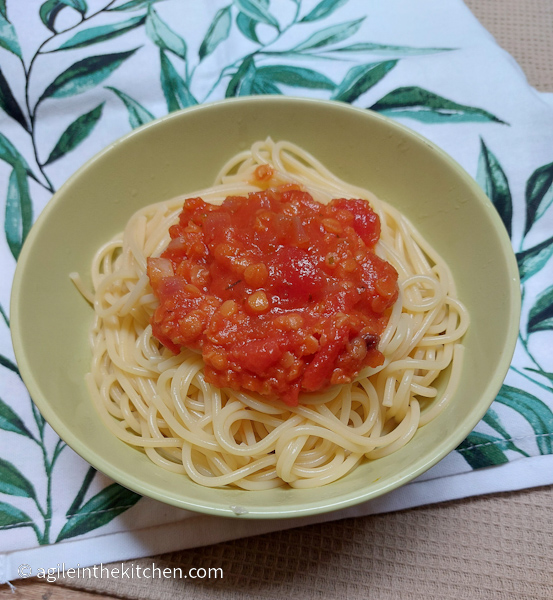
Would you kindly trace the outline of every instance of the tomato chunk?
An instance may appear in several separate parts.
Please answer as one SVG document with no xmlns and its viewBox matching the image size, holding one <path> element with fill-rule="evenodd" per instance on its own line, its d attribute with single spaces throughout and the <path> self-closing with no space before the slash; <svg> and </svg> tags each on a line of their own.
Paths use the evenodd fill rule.
<svg viewBox="0 0 553 600">
<path fill-rule="evenodd" d="M 216 386 L 255 392 L 270 401 L 279 400 L 296 405 L 301 392 L 314 392 L 352 381 L 363 367 L 382 365 L 383 356 L 378 349 L 378 342 L 398 295 L 397 273 L 391 265 L 377 256 L 374 251 L 380 235 L 380 220 L 366 200 L 340 198 L 323 206 L 293 183 L 271 189 L 272 170 L 264 169 L 255 175 L 267 188 L 244 197 L 229 196 L 221 206 L 209 205 L 200 198 L 186 199 L 177 223 L 170 228 L 171 241 L 161 256 L 148 258 L 148 277 L 159 304 L 151 320 L 154 336 L 176 354 L 183 348 L 201 350 L 204 359 L 206 379 Z"/>
</svg>

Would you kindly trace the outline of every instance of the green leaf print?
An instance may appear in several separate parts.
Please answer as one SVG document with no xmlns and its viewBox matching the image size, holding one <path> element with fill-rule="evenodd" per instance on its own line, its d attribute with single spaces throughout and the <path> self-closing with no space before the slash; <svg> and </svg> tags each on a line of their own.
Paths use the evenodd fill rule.
<svg viewBox="0 0 553 600">
<path fill-rule="evenodd" d="M 0 0 L 0 13 L 6 20 L 7 18 L 7 13 L 6 4 L 6 0 Z"/>
<path fill-rule="evenodd" d="M 16 121 L 30 134 L 30 129 L 26 119 L 21 109 L 14 96 L 8 83 L 3 74 L 0 68 L 0 107 L 5 113 Z"/>
<path fill-rule="evenodd" d="M 198 104 L 197 100 L 193 96 L 188 87 L 184 81 L 177 72 L 168 57 L 164 54 L 163 50 L 160 50 L 161 74 L 161 83 L 163 91 L 167 104 L 168 111 L 171 112 L 179 109 Z"/>
<path fill-rule="evenodd" d="M 22 435 L 31 439 L 35 438 L 25 425 L 22 419 L 0 398 L 0 429 Z"/>
<path fill-rule="evenodd" d="M 20 376 L 20 373 L 18 368 L 11 360 L 4 356 L 0 354 L 0 365 L 10 370 L 19 376 Z"/>
<path fill-rule="evenodd" d="M 332 96 L 333 99 L 346 102 L 353 102 L 361 95 L 370 89 L 386 76 L 389 71 L 394 68 L 398 61 L 396 60 L 385 61 L 354 66 L 348 71 L 343 80 L 338 86 Z"/>
<path fill-rule="evenodd" d="M 490 408 L 484 416 L 482 420 L 488 425 L 500 434 L 504 439 L 506 443 L 506 449 L 518 452 L 524 456 L 529 456 L 528 454 L 517 447 L 512 441 L 509 434 L 504 428 L 501 423 L 499 417 L 495 411 Z"/>
<path fill-rule="evenodd" d="M 155 119 L 154 115 L 151 113 L 135 100 L 121 91 L 113 87 L 106 86 L 106 88 L 114 92 L 123 102 L 128 112 L 130 125 L 133 129 L 145 124 Z"/>
<path fill-rule="evenodd" d="M 70 517 L 76 513 L 81 507 L 85 496 L 96 474 L 96 470 L 91 466 L 88 470 L 83 481 L 80 488 L 71 505 L 66 513 L 66 517 Z"/>
<path fill-rule="evenodd" d="M 0 502 L 0 530 L 4 530 L 29 526 L 33 527 L 34 525 L 33 521 L 27 514 L 15 507 L 4 502 Z"/>
<path fill-rule="evenodd" d="M 533 372 L 541 375 L 553 382 L 553 373 L 544 371 L 540 369 L 531 368 L 529 367 L 525 367 L 525 370 Z"/>
<path fill-rule="evenodd" d="M 213 52 L 221 42 L 227 39 L 229 35 L 231 27 L 231 6 L 227 6 L 227 7 L 220 9 L 216 14 L 203 40 L 199 50 L 199 57 L 200 61 Z"/>
<path fill-rule="evenodd" d="M 448 51 L 454 50 L 454 48 L 438 47 L 417 47 L 390 45 L 366 42 L 361 42 L 333 49 L 333 52 L 339 52 L 346 53 L 350 52 L 374 53 L 383 55 L 387 55 L 395 57 L 400 56 L 410 56 L 423 55 Z"/>
<path fill-rule="evenodd" d="M 186 60 L 187 46 L 183 38 L 176 33 L 161 19 L 153 8 L 149 7 L 146 23 L 146 32 L 148 36 L 160 49 L 169 51 L 184 60 Z"/>
<path fill-rule="evenodd" d="M 238 28 L 244 36 L 254 42 L 259 44 L 261 43 L 257 35 L 256 28 L 259 22 L 253 19 L 241 12 L 239 12 L 236 18 L 236 24 Z"/>
<path fill-rule="evenodd" d="M 538 331 L 553 330 L 553 286 L 551 286 L 538 295 L 534 304 L 530 310 L 528 319 L 527 328 L 528 333 L 534 333 Z"/>
<path fill-rule="evenodd" d="M 261 0 L 234 0 L 234 3 L 238 10 L 249 17 L 254 20 L 274 27 L 278 30 L 281 30 L 278 22 L 268 9 L 268 3 Z"/>
<path fill-rule="evenodd" d="M 16 467 L 9 462 L 0 458 L 0 492 L 10 495 L 36 499 L 36 494 L 32 484 Z"/>
<path fill-rule="evenodd" d="M 476 180 L 480 186 L 492 202 L 499 214 L 505 226 L 510 238 L 512 231 L 512 199 L 508 181 L 506 176 L 499 162 L 495 156 L 487 147 L 481 138 L 481 147 L 478 164 Z"/>
<path fill-rule="evenodd" d="M 13 169 L 9 179 L 5 213 L 5 232 L 8 245 L 13 256 L 17 260 L 24 242 L 32 225 L 32 204 L 29 192 L 27 177 L 25 170 L 19 166 Z"/>
<path fill-rule="evenodd" d="M 306 40 L 293 48 L 293 50 L 298 51 L 312 50 L 340 42 L 355 34 L 359 29 L 365 17 L 356 20 L 343 23 L 328 27 L 313 34 Z"/>
<path fill-rule="evenodd" d="M 248 55 L 244 60 L 237 71 L 232 77 L 228 84 L 225 97 L 244 96 L 251 94 L 253 84 L 255 79 L 256 71 L 255 65 L 252 56 Z"/>
<path fill-rule="evenodd" d="M 503 450 L 507 449 L 505 440 L 477 432 L 472 432 L 456 449 L 474 470 L 485 467 L 507 463 L 509 461 Z"/>
<path fill-rule="evenodd" d="M 541 454 L 553 454 L 553 413 L 544 402 L 527 392 L 504 384 L 496 398 L 495 401 L 510 407 L 517 412 L 528 421 L 535 433 L 538 447 Z"/>
<path fill-rule="evenodd" d="M 526 235 L 537 220 L 541 218 L 553 202 L 553 163 L 549 163 L 539 168 L 532 174 L 528 180 L 526 188 L 526 222 L 524 234 Z"/>
<path fill-rule="evenodd" d="M 371 109 L 395 118 L 400 117 L 405 117 L 428 123 L 436 123 L 445 121 L 452 122 L 490 122 L 505 123 L 492 114 L 480 108 L 459 104 L 425 89 L 415 86 L 399 87 L 389 93 L 374 104 Z"/>
<path fill-rule="evenodd" d="M 159 2 L 164 0 L 130 0 L 118 6 L 108 8 L 107 11 L 136 11 L 149 6 L 155 3 Z"/>
<path fill-rule="evenodd" d="M 0 133 L 0 159 L 6 162 L 15 168 L 20 167 L 24 169 L 30 177 L 36 180 L 36 178 L 31 171 L 25 159 L 7 138 Z"/>
<path fill-rule="evenodd" d="M 47 165 L 59 159 L 77 147 L 83 140 L 87 138 L 101 117 L 104 104 L 102 103 L 91 111 L 80 116 L 75 121 L 71 123 L 61 136 L 44 164 Z"/>
<path fill-rule="evenodd" d="M 278 87 L 269 79 L 260 76 L 259 72 L 256 72 L 252 83 L 250 93 L 253 95 L 278 95 L 282 93 Z"/>
<path fill-rule="evenodd" d="M 15 29 L 12 24 L 8 21 L 6 16 L 4 13 L 0 13 L 0 47 L 4 48 L 18 57 L 22 58 L 21 50 Z"/>
<path fill-rule="evenodd" d="M 72 8 L 84 16 L 87 10 L 87 3 L 83 0 L 46 0 L 41 6 L 39 13 L 40 18 L 46 27 L 55 33 L 55 20 L 61 10 L 67 7 Z"/>
<path fill-rule="evenodd" d="M 120 514 L 133 506 L 140 500 L 141 496 L 115 483 L 105 488 L 86 503 L 76 512 L 70 516 L 58 536 L 56 542 L 84 534 L 100 527 L 108 523 Z"/>
<path fill-rule="evenodd" d="M 146 17 L 140 16 L 118 23 L 110 25 L 106 25 L 95 27 L 81 31 L 65 42 L 54 51 L 68 50 L 85 47 L 94 44 L 109 40 L 120 36 L 144 24 Z"/>
<path fill-rule="evenodd" d="M 334 90 L 336 86 L 334 82 L 324 75 L 316 71 L 301 67 L 282 65 L 261 66 L 257 70 L 258 75 L 266 79 L 279 83 L 293 87 Z"/>
<path fill-rule="evenodd" d="M 322 0 L 305 16 L 299 22 L 310 22 L 326 18 L 328 16 L 342 6 L 348 2 L 348 0 Z"/>
<path fill-rule="evenodd" d="M 523 283 L 532 276 L 541 270 L 545 265 L 553 253 L 553 236 L 529 249 L 517 253 L 516 255 L 520 276 Z"/>
<path fill-rule="evenodd" d="M 87 57 L 75 63 L 57 77 L 46 89 L 40 98 L 38 104 L 49 97 L 58 98 L 67 97 L 83 93 L 99 84 L 111 75 L 121 64 L 135 53 L 138 48 L 133 49 L 133 50 L 117 53 Z"/>
</svg>

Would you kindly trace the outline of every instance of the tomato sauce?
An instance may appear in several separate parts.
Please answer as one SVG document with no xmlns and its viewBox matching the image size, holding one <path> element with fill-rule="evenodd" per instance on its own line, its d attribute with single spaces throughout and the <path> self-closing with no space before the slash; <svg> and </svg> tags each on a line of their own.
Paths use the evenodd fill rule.
<svg viewBox="0 0 553 600">
<path fill-rule="evenodd" d="M 384 357 L 378 349 L 379 340 L 398 295 L 397 273 L 391 265 L 377 256 L 374 249 L 380 235 L 380 220 L 367 201 L 356 199 L 334 199 L 327 205 L 320 204 L 298 186 L 289 184 L 252 193 L 247 197 L 229 196 L 220 207 L 207 204 L 200 198 L 186 199 L 178 223 L 170 228 L 171 241 L 160 257 L 148 259 L 148 275 L 159 304 L 152 318 L 153 333 L 160 342 L 177 354 L 184 347 L 201 351 L 205 362 L 205 379 L 217 386 L 256 392 L 270 399 L 279 399 L 290 405 L 297 405 L 299 393 L 323 390 L 331 385 L 351 382 L 364 366 L 375 367 L 383 363 Z M 265 166 L 257 175 L 260 183 L 268 179 Z"/>
</svg>

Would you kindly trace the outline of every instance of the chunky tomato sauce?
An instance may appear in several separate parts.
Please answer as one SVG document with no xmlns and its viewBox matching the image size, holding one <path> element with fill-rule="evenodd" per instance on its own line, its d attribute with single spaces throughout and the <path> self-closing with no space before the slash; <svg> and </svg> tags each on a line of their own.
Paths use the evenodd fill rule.
<svg viewBox="0 0 553 600">
<path fill-rule="evenodd" d="M 392 306 L 397 298 L 397 273 L 391 265 L 377 256 L 374 249 L 380 235 L 379 218 L 365 200 L 335 199 L 326 206 L 317 202 L 297 185 L 286 185 L 251 194 L 247 197 L 228 197 L 220 207 L 207 204 L 200 198 L 187 198 L 177 224 L 170 228 L 171 241 L 161 257 L 148 259 L 148 275 L 159 304 L 152 318 L 153 333 L 160 342 L 177 354 L 184 347 L 200 350 L 204 358 L 206 379 L 217 386 L 258 392 L 269 399 L 280 399 L 290 405 L 297 405 L 299 392 L 323 390 L 331 385 L 351 382 L 364 366 L 376 367 L 383 363 L 383 356 L 377 347 Z M 262 166 L 257 174 L 259 180 L 268 179 Z"/>
</svg>

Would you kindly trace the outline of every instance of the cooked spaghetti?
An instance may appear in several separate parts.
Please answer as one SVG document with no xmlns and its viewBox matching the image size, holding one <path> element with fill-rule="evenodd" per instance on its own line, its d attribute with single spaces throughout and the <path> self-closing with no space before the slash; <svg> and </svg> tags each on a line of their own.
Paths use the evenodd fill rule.
<svg viewBox="0 0 553 600">
<path fill-rule="evenodd" d="M 260 164 L 272 167 L 271 186 L 295 185 L 308 192 L 320 203 L 327 204 L 334 198 L 360 198 L 368 201 L 380 220 L 381 232 L 375 253 L 397 270 L 399 294 L 377 345 L 384 358 L 383 365 L 363 369 L 352 382 L 301 395 L 296 407 L 241 390 L 219 388 L 206 381 L 204 360 L 196 350 L 181 348 L 177 355 L 153 337 L 151 321 L 159 302 L 152 290 L 147 273 L 148 258 L 160 256 L 170 243 L 169 228 L 177 222 L 184 196 L 149 206 L 132 215 L 124 232 L 99 249 L 92 262 L 93 295 L 87 294 L 77 276 L 72 278 L 94 307 L 95 315 L 90 337 L 93 356 L 91 370 L 86 379 L 94 403 L 106 426 L 123 441 L 144 451 L 155 464 L 206 486 L 233 486 L 251 491 L 287 485 L 296 488 L 317 487 L 337 480 L 365 460 L 374 460 L 394 452 L 409 442 L 419 428 L 433 419 L 448 404 L 460 377 L 463 347 L 460 341 L 470 321 L 466 310 L 457 298 L 454 283 L 446 264 L 399 212 L 367 191 L 341 181 L 304 150 L 288 142 L 274 143 L 269 139 L 236 156 L 223 167 L 213 187 L 186 195 L 200 197 L 206 202 L 219 205 L 229 196 L 246 196 L 261 189 L 254 175 Z"/>
</svg>

